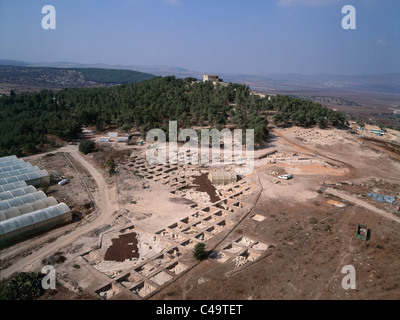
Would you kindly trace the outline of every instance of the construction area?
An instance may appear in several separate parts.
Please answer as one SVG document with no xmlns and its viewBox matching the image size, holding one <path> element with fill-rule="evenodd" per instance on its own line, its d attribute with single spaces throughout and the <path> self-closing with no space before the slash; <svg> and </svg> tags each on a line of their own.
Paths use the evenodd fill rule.
<svg viewBox="0 0 400 320">
<path fill-rule="evenodd" d="M 255 150 L 255 169 L 249 174 L 238 174 L 243 164 L 197 165 L 189 152 L 178 154 L 178 161 L 173 163 L 151 164 L 146 160 L 146 153 L 153 141 L 142 141 L 136 144 L 100 142 L 95 153 L 83 155 L 74 144 L 49 153 L 30 157 L 24 160 L 47 170 L 50 183 L 46 198 L 37 201 L 50 205 L 63 202 L 69 207 L 71 219 L 68 223 L 31 237 L 29 241 L 20 241 L 1 250 L 1 278 L 5 279 L 21 270 L 39 270 L 44 265 L 51 264 L 56 268 L 59 288 L 50 296 L 55 299 L 103 299 L 108 300 L 133 299 L 338 299 L 399 298 L 400 237 L 399 231 L 400 175 L 400 154 L 387 148 L 388 144 L 399 145 L 400 137 L 396 130 L 367 141 L 361 133 L 355 134 L 335 129 L 280 128 L 271 126 L 268 146 Z M 341 267 L 352 264 L 357 272 L 357 289 L 346 291 L 341 286 Z M 198 243 L 205 243 L 207 258 L 201 261 L 193 258 L 193 250 Z M 117 164 L 115 174 L 109 175 L 105 162 L 111 156 Z M 27 181 L 14 196 L 21 197 L 21 192 L 36 193 Z M 368 238 L 355 237 L 359 226 L 368 226 Z M 13 189 L 3 189 L 0 184 L 0 196 L 11 195 Z M 98 141 L 106 136 L 93 134 L 91 138 Z M 57 184 L 62 178 L 69 181 L 64 185 Z M 118 139 L 118 133 L 113 133 L 111 138 Z"/>
</svg>

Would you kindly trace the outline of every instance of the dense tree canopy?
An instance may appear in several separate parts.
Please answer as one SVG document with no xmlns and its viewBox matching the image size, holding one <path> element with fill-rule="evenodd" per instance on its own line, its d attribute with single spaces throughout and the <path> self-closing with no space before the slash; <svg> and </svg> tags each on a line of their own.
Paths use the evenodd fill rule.
<svg viewBox="0 0 400 320">
<path fill-rule="evenodd" d="M 264 142 L 268 134 L 265 111 L 276 109 L 274 120 L 277 123 L 291 121 L 292 123 L 306 125 L 336 125 L 344 123 L 345 119 L 343 115 L 311 102 L 287 97 L 277 96 L 271 100 L 250 94 L 250 88 L 244 85 L 234 84 L 214 86 L 211 82 L 194 82 L 170 77 L 157 77 L 146 81 L 107 88 L 86 88 L 66 89 L 56 92 L 45 90 L 37 93 L 8 96 L 3 95 L 0 99 L 0 155 L 32 153 L 55 137 L 68 141 L 79 137 L 83 125 L 94 125 L 100 132 L 109 126 L 129 130 L 134 128 L 144 133 L 153 128 L 168 129 L 168 121 L 178 121 L 179 128 L 210 126 L 219 129 L 229 125 L 242 129 L 250 128 L 255 130 L 255 143 Z"/>
<path fill-rule="evenodd" d="M 276 111 L 274 115 L 274 124 L 289 123 L 287 122 L 297 125 L 309 126 L 312 125 L 317 125 L 321 128 L 324 128 L 328 126 L 336 126 L 345 125 L 347 121 L 345 115 L 322 106 L 321 104 L 300 99 L 277 95 L 271 102 L 274 110 Z"/>
<path fill-rule="evenodd" d="M 128 70 L 110 69 L 88 68 L 74 68 L 73 70 L 80 72 L 83 76 L 86 81 L 92 81 L 98 83 L 109 83 L 113 84 L 130 83 L 148 80 L 154 77 L 153 75 L 136 71 Z"/>
<path fill-rule="evenodd" d="M 44 275 L 40 273 L 30 272 L 23 272 L 19 273 L 14 277 L 4 286 L 0 286 L 0 300 L 32 300 L 38 298 L 44 291 L 41 283 Z"/>
</svg>

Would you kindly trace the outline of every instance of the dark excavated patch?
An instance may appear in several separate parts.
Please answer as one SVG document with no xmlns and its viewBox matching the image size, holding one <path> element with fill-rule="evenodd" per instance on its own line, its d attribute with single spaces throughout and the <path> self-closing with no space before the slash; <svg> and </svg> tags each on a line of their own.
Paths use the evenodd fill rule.
<svg viewBox="0 0 400 320">
<path fill-rule="evenodd" d="M 131 233 L 129 234 L 125 234 L 121 235 L 117 238 L 112 239 L 112 244 L 106 251 L 104 259 L 108 261 L 113 261 L 122 262 L 128 259 L 137 258 L 139 257 L 138 248 L 137 246 L 138 242 L 136 237 L 137 233 Z"/>
<path fill-rule="evenodd" d="M 184 188 L 189 189 L 195 189 L 195 191 L 201 192 L 205 192 L 209 195 L 210 199 L 211 202 L 214 203 L 221 200 L 217 194 L 217 191 L 215 187 L 210 183 L 212 182 L 208 179 L 208 175 L 209 174 L 205 173 L 198 176 L 192 176 L 193 180 L 194 178 L 193 185 L 189 185 Z"/>
</svg>

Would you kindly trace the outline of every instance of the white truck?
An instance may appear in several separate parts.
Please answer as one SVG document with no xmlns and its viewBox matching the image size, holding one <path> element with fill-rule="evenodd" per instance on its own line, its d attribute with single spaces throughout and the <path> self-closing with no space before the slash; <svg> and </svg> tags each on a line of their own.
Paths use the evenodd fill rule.
<svg viewBox="0 0 400 320">
<path fill-rule="evenodd" d="M 281 175 L 277 177 L 281 179 L 288 180 L 292 178 L 293 177 L 289 174 L 284 174 L 286 175 Z"/>
</svg>

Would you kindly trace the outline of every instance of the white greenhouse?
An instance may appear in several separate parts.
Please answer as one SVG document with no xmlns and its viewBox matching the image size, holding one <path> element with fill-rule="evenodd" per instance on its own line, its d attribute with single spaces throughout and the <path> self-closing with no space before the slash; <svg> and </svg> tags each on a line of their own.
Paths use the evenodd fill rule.
<svg viewBox="0 0 400 320">
<path fill-rule="evenodd" d="M 9 191 L 1 192 L 0 193 L 0 201 L 6 200 L 20 196 L 36 192 L 36 188 L 32 186 L 25 186 L 25 187 L 14 189 Z"/>
<path fill-rule="evenodd" d="M 39 191 L 33 186 L 38 186 L 42 184 L 51 182 L 47 170 L 40 170 L 37 166 L 33 166 L 29 163 L 14 156 L 0 158 L 0 248 L 7 246 L 27 237 L 52 228 L 72 221 L 72 213 L 69 207 L 63 203 L 59 204 L 54 197 L 48 197 L 43 191 Z"/>
<path fill-rule="evenodd" d="M 38 200 L 31 203 L 27 203 L 20 206 L 13 207 L 5 210 L 0 211 L 0 221 L 2 221 L 22 215 L 28 213 L 47 208 L 53 206 L 57 205 L 58 203 L 54 197 L 50 197 Z"/>
<path fill-rule="evenodd" d="M 0 242 L 2 247 L 16 241 L 16 240 L 47 230 L 52 227 L 70 222 L 72 218 L 72 213 L 69 207 L 65 203 L 61 203 L 54 206 L 32 212 L 33 213 L 25 214 L 0 222 Z"/>
<path fill-rule="evenodd" d="M 48 183 L 50 182 L 50 178 L 48 172 L 45 170 L 38 170 L 30 172 L 24 173 L 17 175 L 5 177 L 0 177 L 0 185 L 2 185 L 16 182 L 20 181 L 24 181 L 29 185 L 38 186 L 43 183 Z"/>
<path fill-rule="evenodd" d="M 19 197 L 16 197 L 11 199 L 0 201 L 0 212 L 4 210 L 6 210 L 10 208 L 15 207 L 29 203 L 35 202 L 35 201 L 43 199 L 47 197 L 45 193 L 42 191 L 37 191 L 37 192 L 29 194 L 24 195 Z"/>
<path fill-rule="evenodd" d="M 0 193 L 13 190 L 19 188 L 26 187 L 27 185 L 25 181 L 21 181 L 17 182 L 3 185 L 0 185 Z"/>
</svg>

